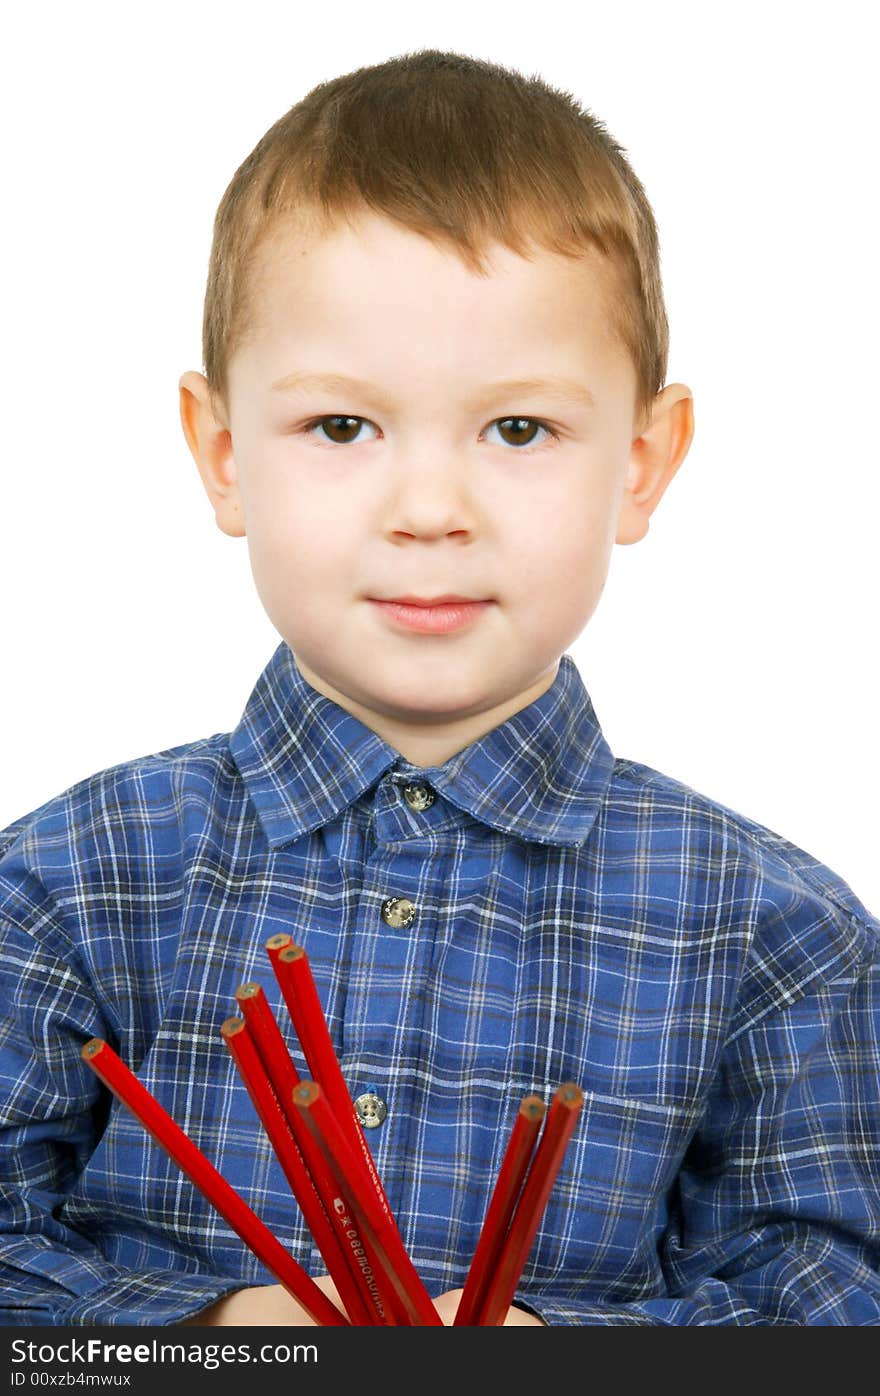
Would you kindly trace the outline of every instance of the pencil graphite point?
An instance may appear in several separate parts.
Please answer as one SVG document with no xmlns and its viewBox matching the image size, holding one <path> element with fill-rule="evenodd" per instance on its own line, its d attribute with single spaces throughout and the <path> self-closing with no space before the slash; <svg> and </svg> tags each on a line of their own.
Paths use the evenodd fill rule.
<svg viewBox="0 0 880 1396">
<path fill-rule="evenodd" d="M 305 949 L 301 946 L 292 943 L 280 951 L 279 959 L 286 963 L 299 960 L 303 958 L 305 954 Z"/>
<path fill-rule="evenodd" d="M 294 1088 L 293 1093 L 294 1103 L 309 1105 L 321 1094 L 319 1085 L 315 1082 L 310 1080 L 303 1080 Z"/>
<path fill-rule="evenodd" d="M 576 1106 L 580 1107 L 583 1103 L 583 1092 L 579 1086 L 573 1082 L 567 1082 L 558 1087 L 556 1095 L 560 1103 L 569 1106 Z"/>
<path fill-rule="evenodd" d="M 251 981 L 242 984 L 237 987 L 234 993 L 235 1000 L 239 1001 L 256 997 L 260 992 L 261 986 L 256 982 Z"/>
<path fill-rule="evenodd" d="M 266 950 L 279 950 L 292 943 L 292 939 L 289 933 L 277 933 L 268 939 L 265 943 Z"/>
<path fill-rule="evenodd" d="M 531 1095 L 523 1098 L 519 1107 L 519 1112 L 527 1117 L 531 1120 L 542 1119 L 546 1111 L 546 1104 L 542 1098 L 536 1095 Z"/>
</svg>

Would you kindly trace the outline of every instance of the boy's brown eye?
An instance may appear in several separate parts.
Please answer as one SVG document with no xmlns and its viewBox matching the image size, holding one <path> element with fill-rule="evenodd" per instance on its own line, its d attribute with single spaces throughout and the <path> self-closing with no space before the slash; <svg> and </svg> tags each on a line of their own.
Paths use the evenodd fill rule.
<svg viewBox="0 0 880 1396">
<path fill-rule="evenodd" d="M 349 444 L 356 438 L 362 418 L 340 415 L 323 417 L 316 425 L 321 427 L 330 440 L 338 444 Z"/>
<path fill-rule="evenodd" d="M 501 432 L 507 432 L 512 439 L 508 440 L 508 444 L 521 446 L 530 444 L 534 439 L 535 429 L 541 429 L 540 424 L 533 419 L 528 418 L 511 417 L 504 419 L 500 419 L 496 424 Z"/>
</svg>

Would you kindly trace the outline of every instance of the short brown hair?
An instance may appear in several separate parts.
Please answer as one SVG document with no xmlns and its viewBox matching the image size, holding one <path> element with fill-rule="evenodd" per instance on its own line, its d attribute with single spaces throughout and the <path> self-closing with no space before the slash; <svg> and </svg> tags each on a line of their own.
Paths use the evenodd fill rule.
<svg viewBox="0 0 880 1396">
<path fill-rule="evenodd" d="M 664 386 L 668 352 L 668 326 L 661 282 L 657 226 L 643 187 L 606 127 L 568 94 L 535 77 L 466 55 L 423 48 L 318 84 L 267 131 L 236 171 L 221 200 L 215 218 L 203 318 L 203 368 L 213 396 L 227 403 L 229 360 L 250 329 L 249 285 L 257 254 L 268 234 L 280 226 L 306 223 L 320 231 L 369 209 L 454 251 L 475 274 L 485 275 L 483 255 L 493 240 L 526 257 L 534 245 L 576 258 L 596 248 L 614 274 L 610 327 L 637 369 L 637 411 L 648 421 L 653 398 Z"/>
</svg>

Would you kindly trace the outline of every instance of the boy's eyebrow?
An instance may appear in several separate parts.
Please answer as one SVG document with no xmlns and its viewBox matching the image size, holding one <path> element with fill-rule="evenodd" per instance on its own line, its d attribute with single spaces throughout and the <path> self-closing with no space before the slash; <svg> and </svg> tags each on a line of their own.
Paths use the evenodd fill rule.
<svg viewBox="0 0 880 1396">
<path fill-rule="evenodd" d="M 470 406 L 477 407 L 483 401 L 503 395 L 537 392 L 564 401 L 587 407 L 595 407 L 595 397 L 584 384 L 575 379 L 557 377 L 553 378 L 524 378 L 503 380 L 486 385 L 472 400 Z M 313 390 L 323 390 L 333 393 L 353 393 L 372 400 L 384 410 L 390 410 L 390 404 L 380 388 L 364 381 L 341 374 L 295 371 L 271 384 L 273 391 L 292 393 Z"/>
</svg>

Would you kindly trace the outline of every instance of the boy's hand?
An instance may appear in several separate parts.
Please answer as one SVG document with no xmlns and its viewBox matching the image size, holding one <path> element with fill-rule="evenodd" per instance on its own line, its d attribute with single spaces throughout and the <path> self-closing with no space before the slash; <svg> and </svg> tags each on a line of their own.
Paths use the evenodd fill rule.
<svg viewBox="0 0 880 1396">
<path fill-rule="evenodd" d="M 446 1326 L 452 1326 L 463 1291 L 462 1289 L 456 1289 L 434 1298 L 434 1305 Z M 508 1310 L 503 1326 L 546 1326 L 541 1319 L 524 1310 L 511 1306 Z"/>
<path fill-rule="evenodd" d="M 315 1326 L 314 1322 L 281 1284 L 244 1288 L 222 1299 L 178 1326 Z M 445 1326 L 452 1326 L 462 1293 L 462 1289 L 455 1289 L 437 1297 L 434 1304 Z M 504 1326 L 545 1326 L 540 1318 L 513 1306 L 508 1311 Z M 330 1276 L 316 1277 L 315 1284 L 345 1313 L 344 1307 Z"/>
<path fill-rule="evenodd" d="M 178 1326 L 316 1326 L 313 1320 L 281 1284 L 243 1288 L 223 1298 Z M 326 1275 L 315 1277 L 315 1283 L 342 1312 L 346 1312 L 333 1281 Z"/>
</svg>

